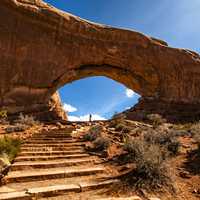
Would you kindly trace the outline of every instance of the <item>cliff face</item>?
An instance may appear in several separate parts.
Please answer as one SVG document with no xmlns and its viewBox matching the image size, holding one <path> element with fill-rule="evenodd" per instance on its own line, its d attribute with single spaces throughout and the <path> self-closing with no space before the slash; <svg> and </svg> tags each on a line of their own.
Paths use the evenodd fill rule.
<svg viewBox="0 0 200 200">
<path fill-rule="evenodd" d="M 128 30 L 123 30 L 89 22 L 67 13 L 58 10 L 48 5 L 40 0 L 1 0 L 0 7 L 0 106 L 5 108 L 11 113 L 17 113 L 20 111 L 34 111 L 48 108 L 51 112 L 51 106 L 49 102 L 53 94 L 62 86 L 74 80 L 89 76 L 100 75 L 109 77 L 124 84 L 138 93 L 145 99 L 150 99 L 155 102 L 166 102 L 166 105 L 173 104 L 191 104 L 199 108 L 200 100 L 200 56 L 196 53 L 188 50 L 172 48 L 168 46 L 166 42 L 153 38 L 149 37 L 137 32 Z"/>
</svg>

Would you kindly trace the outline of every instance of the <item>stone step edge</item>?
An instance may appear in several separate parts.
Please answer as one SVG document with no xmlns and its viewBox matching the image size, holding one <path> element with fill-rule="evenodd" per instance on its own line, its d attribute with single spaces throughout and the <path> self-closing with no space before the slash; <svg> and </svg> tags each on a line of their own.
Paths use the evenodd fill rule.
<svg viewBox="0 0 200 200">
<path fill-rule="evenodd" d="M 0 194 L 0 199 L 3 200 L 16 200 L 14 199 L 21 200 L 30 200 L 34 198 L 35 197 L 39 198 L 44 197 L 49 197 L 61 195 L 67 192 L 75 192 L 79 193 L 85 191 L 95 188 L 100 188 L 105 186 L 108 185 L 114 184 L 119 182 L 119 180 L 115 179 L 111 180 L 108 180 L 100 182 L 85 182 L 78 184 L 58 185 L 43 187 L 27 189 L 26 191 L 16 192 L 4 193 Z"/>
<path fill-rule="evenodd" d="M 99 198 L 95 200 L 143 200 L 138 196 L 133 196 L 131 197 L 114 197 L 108 198 L 110 197 L 106 198 Z"/>
<path fill-rule="evenodd" d="M 85 149 L 81 146 L 79 147 L 80 146 L 76 146 L 72 147 L 74 146 L 61 147 L 57 146 L 59 147 L 26 147 L 20 148 L 20 153 L 24 151 L 25 152 L 36 152 L 45 151 L 49 151 L 50 148 L 52 151 L 70 151 L 77 150 L 81 150 Z"/>
<path fill-rule="evenodd" d="M 64 170 L 64 167 L 63 170 L 54 171 L 54 170 L 50 172 L 46 170 L 47 171 L 39 171 L 35 170 L 34 172 L 36 173 L 25 174 L 24 175 L 22 170 L 21 173 L 23 175 L 17 174 L 11 174 L 16 172 L 14 172 L 8 173 L 8 175 L 4 177 L 2 181 L 4 184 L 13 183 L 28 182 L 33 181 L 48 180 L 62 177 L 64 178 L 82 176 L 86 176 L 94 174 L 101 173 L 105 171 L 105 169 L 101 167 L 91 167 L 93 168 L 89 168 L 83 169 L 85 168 L 80 169 L 70 170 Z"/>
<path fill-rule="evenodd" d="M 21 170 L 27 167 L 34 168 L 43 168 L 45 169 L 50 167 L 53 168 L 59 166 L 73 166 L 80 165 L 88 163 L 91 163 L 98 164 L 98 163 L 95 158 L 93 159 L 85 159 L 75 160 L 75 159 L 63 161 L 61 162 L 54 162 L 51 160 L 49 160 L 53 162 L 49 162 L 45 163 L 45 161 L 41 161 L 41 163 L 37 161 L 30 161 L 33 163 L 24 163 L 27 161 L 23 162 L 16 162 L 13 164 L 11 166 L 10 170 L 12 171 L 16 171 Z M 28 162 L 30 162 L 29 160 Z"/>
<path fill-rule="evenodd" d="M 66 135 L 68 136 L 64 135 L 48 135 L 36 136 L 36 135 L 31 137 L 28 139 L 39 138 L 61 138 L 72 139 L 73 137 L 74 136 L 70 136 Z"/>
<path fill-rule="evenodd" d="M 34 152 L 30 151 L 21 151 L 20 154 L 19 152 L 17 156 L 32 155 L 36 155 L 36 156 L 38 155 L 49 154 L 47 155 L 52 154 L 60 155 L 71 154 L 69 155 L 73 154 L 84 153 L 86 152 L 83 150 L 73 150 L 65 151 L 67 150 L 63 151 L 61 150 L 59 151 L 50 150 L 48 151 L 38 151 Z"/>
<path fill-rule="evenodd" d="M 63 140 L 59 140 L 55 141 L 51 140 L 46 141 L 44 140 L 31 140 L 29 141 L 25 141 L 24 144 L 56 144 L 54 143 L 59 144 L 65 144 L 74 143 L 78 143 L 78 141 L 73 141 Z"/>
<path fill-rule="evenodd" d="M 37 161 L 50 160 L 61 159 L 65 159 L 80 158 L 89 157 L 90 155 L 86 153 L 82 153 L 80 154 L 75 154 L 59 155 L 48 155 L 44 156 L 46 155 L 41 156 L 43 155 L 39 156 L 40 155 L 36 156 L 38 155 L 32 156 L 19 156 L 15 158 L 14 162 L 30 161 Z"/>
<path fill-rule="evenodd" d="M 62 146 L 63 147 L 78 146 L 84 146 L 85 144 L 85 142 L 73 142 L 71 143 L 56 143 L 58 144 L 54 143 L 56 144 L 50 143 L 46 144 L 32 143 L 33 144 L 29 143 L 26 143 L 22 144 L 21 148 L 22 146 L 22 148 L 33 147 L 58 147 Z"/>
<path fill-rule="evenodd" d="M 70 150 L 53 150 L 41 151 L 43 150 L 34 152 L 32 151 L 24 151 L 24 150 L 19 152 L 19 154 L 26 154 L 24 153 L 28 154 L 32 154 L 45 153 L 68 153 L 69 152 L 70 153 L 76 151 L 81 151 L 82 150 L 83 151 L 85 149 L 80 149 L 72 150 L 68 149 Z"/>
<path fill-rule="evenodd" d="M 62 138 L 50 139 L 43 139 L 45 138 L 35 139 L 36 138 L 27 140 L 23 141 L 26 143 L 30 142 L 34 141 L 32 142 L 38 142 L 36 141 L 41 142 L 39 141 L 48 142 L 55 142 L 59 141 L 70 142 L 77 142 L 77 140 L 71 139 Z"/>
</svg>

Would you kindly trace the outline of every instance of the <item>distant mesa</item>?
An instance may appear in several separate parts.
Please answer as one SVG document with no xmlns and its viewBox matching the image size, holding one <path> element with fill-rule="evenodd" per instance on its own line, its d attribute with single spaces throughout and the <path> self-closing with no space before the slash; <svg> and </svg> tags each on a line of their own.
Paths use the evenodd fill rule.
<svg viewBox="0 0 200 200">
<path fill-rule="evenodd" d="M 86 77 L 99 75 L 108 77 L 121 83 L 142 96 L 137 109 L 142 110 L 147 108 L 151 111 L 160 112 L 166 115 L 178 115 L 186 117 L 200 117 L 200 56 L 196 53 L 189 50 L 173 48 L 168 46 L 166 42 L 145 35 L 136 31 L 124 30 L 93 23 L 64 12 L 52 7 L 40 0 L 1 0 L 0 5 L 0 61 L 1 65 L 0 70 L 0 106 L 7 110 L 9 115 L 16 115 L 21 112 L 31 113 L 42 119 L 49 120 L 59 118 L 67 119 L 60 105 L 59 95 L 55 92 L 62 86 L 73 81 Z"/>
</svg>

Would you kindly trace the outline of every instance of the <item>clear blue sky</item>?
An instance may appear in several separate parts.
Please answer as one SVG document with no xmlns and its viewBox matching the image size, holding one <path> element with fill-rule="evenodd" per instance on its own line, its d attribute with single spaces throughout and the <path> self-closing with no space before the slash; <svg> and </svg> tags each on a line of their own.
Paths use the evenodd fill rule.
<svg viewBox="0 0 200 200">
<path fill-rule="evenodd" d="M 170 46 L 191 49 L 200 53 L 200 0 L 46 0 L 44 1 L 58 8 L 94 22 L 100 23 L 122 28 L 133 29 L 164 40 L 168 42 Z M 136 95 L 126 94 L 126 88 L 120 84 L 104 77 L 94 77 L 77 81 L 67 85 L 60 89 L 60 92 L 63 103 L 66 103 L 66 109 L 73 111 L 69 114 L 73 120 L 78 118 L 85 119 L 87 114 L 92 113 L 105 118 L 110 118 L 115 111 L 121 111 L 137 102 L 138 96 Z"/>
</svg>

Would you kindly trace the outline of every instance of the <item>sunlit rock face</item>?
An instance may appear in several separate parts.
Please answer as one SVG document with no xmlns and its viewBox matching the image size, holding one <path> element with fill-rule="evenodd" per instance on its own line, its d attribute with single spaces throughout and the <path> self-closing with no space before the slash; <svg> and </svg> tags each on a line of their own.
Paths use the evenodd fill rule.
<svg viewBox="0 0 200 200">
<path fill-rule="evenodd" d="M 166 105 L 177 104 L 192 105 L 199 108 L 200 100 L 200 56 L 196 53 L 188 50 L 172 48 L 168 46 L 166 42 L 146 36 L 140 33 L 133 31 L 114 28 L 89 22 L 67 13 L 65 13 L 48 5 L 40 0 L 1 0 L 0 5 L 0 106 L 8 110 L 9 113 L 16 114 L 20 112 L 37 112 L 44 113 L 46 117 L 49 110 L 57 111 L 49 102 L 53 94 L 62 86 L 73 81 L 86 77 L 99 75 L 108 77 L 122 83 L 141 95 L 145 99 L 150 99 L 154 102 L 166 102 Z"/>
</svg>

